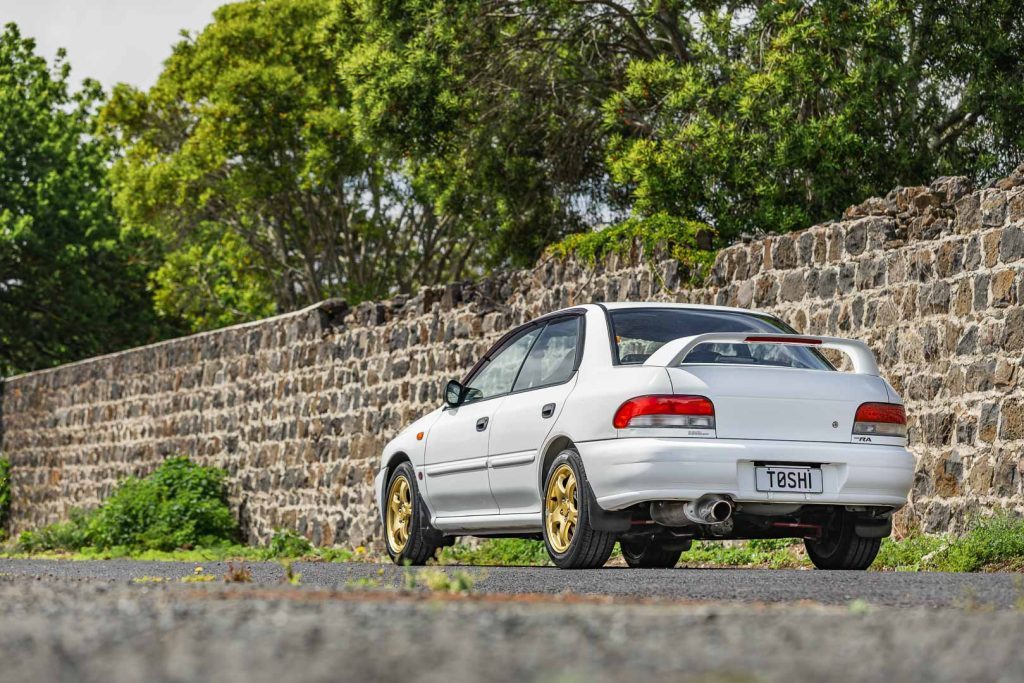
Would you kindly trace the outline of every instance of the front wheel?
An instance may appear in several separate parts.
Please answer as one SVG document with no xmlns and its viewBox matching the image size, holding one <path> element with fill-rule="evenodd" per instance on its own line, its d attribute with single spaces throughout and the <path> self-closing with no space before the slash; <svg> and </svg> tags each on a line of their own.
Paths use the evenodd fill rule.
<svg viewBox="0 0 1024 683">
<path fill-rule="evenodd" d="M 581 458 L 576 451 L 569 449 L 561 452 L 550 466 L 545 481 L 545 500 L 543 508 L 543 535 L 547 551 L 553 563 L 558 567 L 565 569 L 597 568 L 603 566 L 610 556 L 616 541 L 614 534 L 597 530 L 591 527 L 587 482 Z"/>
<path fill-rule="evenodd" d="M 427 512 L 419 496 L 415 483 L 414 469 L 409 462 L 404 462 L 395 468 L 388 482 L 385 501 L 385 543 L 389 555 L 396 564 L 423 565 L 434 556 L 439 546 L 437 539 L 425 526 L 422 521 Z"/>
<path fill-rule="evenodd" d="M 854 517 L 841 511 L 836 513 L 830 523 L 823 527 L 821 538 L 817 540 L 805 540 L 805 546 L 809 557 L 817 569 L 838 570 L 866 570 L 872 563 L 880 550 L 881 538 L 864 538 L 856 535 Z"/>
</svg>

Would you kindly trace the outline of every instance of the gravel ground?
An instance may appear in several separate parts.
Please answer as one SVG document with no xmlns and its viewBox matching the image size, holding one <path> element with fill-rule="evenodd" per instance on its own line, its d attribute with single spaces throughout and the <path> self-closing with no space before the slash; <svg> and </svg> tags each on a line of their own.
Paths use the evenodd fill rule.
<svg viewBox="0 0 1024 683">
<path fill-rule="evenodd" d="M 622 568 L 576 571 L 528 567 L 458 568 L 474 575 L 476 592 L 510 594 L 536 593 L 553 594 L 564 593 L 700 601 L 735 601 L 791 604 L 802 600 L 842 606 L 856 599 L 880 606 L 919 607 L 958 607 L 967 604 L 982 604 L 998 608 L 1015 608 L 1024 597 L 1024 576 L 1006 573 L 972 574 L 889 572 L 830 572 L 805 570 L 688 569 L 636 570 Z M 0 560 L 0 575 L 71 580 L 95 580 L 121 582 L 145 576 L 177 578 L 191 574 L 197 564 L 181 562 Z M 295 563 L 294 569 L 302 574 L 304 584 L 328 588 L 344 588 L 359 580 L 379 582 L 386 586 L 400 586 L 407 570 L 416 573 L 423 569 L 356 563 Z M 284 573 L 277 563 L 246 563 L 258 584 L 279 584 Z M 227 566 L 223 563 L 201 563 L 208 574 L 223 575 Z"/>
<path fill-rule="evenodd" d="M 924 681 L 1024 680 L 1024 611 L 1012 608 L 1013 576 L 928 575 L 864 574 L 723 570 L 558 572 L 554 570 L 491 568 L 472 596 L 460 597 L 386 589 L 358 590 L 344 584 L 358 578 L 398 579 L 402 573 L 371 565 L 302 565 L 304 586 L 283 585 L 278 566 L 253 564 L 254 584 L 131 583 L 130 578 L 191 575 L 195 565 L 180 563 L 2 561 L 0 575 L 0 681 L 301 681 L 536 681 L 542 683 L 602 683 L 606 681 Z M 803 581 L 833 604 L 793 600 Z M 942 588 L 961 592 L 956 607 L 931 607 Z M 206 574 L 220 573 L 219 564 L 203 564 Z M 698 602 L 715 592 L 725 600 Z M 571 586 L 575 594 L 553 594 Z"/>
</svg>

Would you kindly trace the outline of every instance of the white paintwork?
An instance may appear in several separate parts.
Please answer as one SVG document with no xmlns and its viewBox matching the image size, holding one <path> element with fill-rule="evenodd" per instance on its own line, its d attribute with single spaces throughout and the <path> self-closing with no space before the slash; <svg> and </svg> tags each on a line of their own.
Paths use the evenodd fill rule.
<svg viewBox="0 0 1024 683">
<path fill-rule="evenodd" d="M 642 364 L 614 365 L 605 310 L 595 304 L 566 309 L 585 312 L 585 333 L 578 372 L 563 384 L 513 393 L 450 409 L 441 407 L 412 424 L 386 446 L 375 484 L 379 502 L 390 462 L 396 457 L 409 459 L 420 480 L 418 484 L 434 526 L 450 534 L 539 532 L 544 458 L 552 444 L 571 441 L 580 453 L 598 504 L 609 511 L 652 500 L 693 500 L 709 493 L 728 494 L 739 504 L 801 503 L 904 506 L 913 480 L 914 462 L 901 437 L 872 437 L 872 443 L 853 442 L 852 423 L 857 406 L 868 401 L 903 403 L 879 372 L 868 346 L 855 340 L 799 335 L 848 354 L 853 361 L 854 373 L 734 364 L 678 364 L 699 343 L 741 343 L 748 334 L 780 336 L 766 332 L 705 334 L 669 341 Z M 716 406 L 716 430 L 693 430 L 636 428 L 615 430 L 611 419 L 622 402 L 636 396 L 672 393 L 706 395 Z M 756 491 L 754 462 L 820 463 L 824 490 L 821 494 L 781 494 Z M 655 307 L 752 313 L 742 309 L 682 304 L 616 304 L 605 304 L 608 310 Z M 540 411 L 547 402 L 557 405 L 552 418 L 541 418 Z M 475 424 L 480 417 L 489 417 L 488 429 L 478 433 Z"/>
<path fill-rule="evenodd" d="M 540 493 L 537 483 L 537 458 L 540 448 L 547 439 L 577 381 L 575 376 L 562 384 L 507 395 L 497 411 L 490 429 L 489 462 L 491 492 L 496 501 L 500 515 L 520 513 L 538 513 L 540 509 Z M 542 407 L 554 403 L 553 415 L 547 418 L 542 417 Z"/>
<path fill-rule="evenodd" d="M 489 430 L 478 431 L 475 423 L 480 419 L 492 419 L 504 397 L 496 398 L 442 410 L 427 432 L 424 464 L 425 484 L 422 488 L 425 496 L 430 499 L 436 516 L 451 516 L 497 514 L 497 507 L 489 486 L 488 461 L 488 448 Z"/>
</svg>

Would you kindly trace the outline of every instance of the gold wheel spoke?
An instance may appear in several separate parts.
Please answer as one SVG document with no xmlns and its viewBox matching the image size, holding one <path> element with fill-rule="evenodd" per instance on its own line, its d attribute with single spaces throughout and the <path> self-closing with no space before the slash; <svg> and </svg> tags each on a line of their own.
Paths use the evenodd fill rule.
<svg viewBox="0 0 1024 683">
<path fill-rule="evenodd" d="M 569 465 L 563 463 L 555 470 L 549 481 L 545 507 L 546 517 L 545 531 L 549 542 L 553 549 L 559 553 L 568 552 L 578 520 L 577 483 L 575 474 Z"/>
<path fill-rule="evenodd" d="M 388 497 L 386 528 L 389 543 L 394 553 L 400 553 L 404 550 L 409 538 L 411 528 L 412 504 L 412 490 L 409 482 L 404 475 L 399 475 L 392 481 Z"/>
</svg>

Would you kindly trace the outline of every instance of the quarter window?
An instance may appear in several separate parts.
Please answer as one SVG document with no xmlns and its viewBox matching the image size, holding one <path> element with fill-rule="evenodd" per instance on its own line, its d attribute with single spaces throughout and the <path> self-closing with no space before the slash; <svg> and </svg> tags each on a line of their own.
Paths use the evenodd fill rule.
<svg viewBox="0 0 1024 683">
<path fill-rule="evenodd" d="M 574 370 L 578 344 L 580 319 L 578 316 L 551 322 L 546 325 L 530 352 L 515 383 L 514 390 L 518 391 L 562 383 L 569 379 Z"/>
<path fill-rule="evenodd" d="M 468 401 L 480 400 L 505 394 L 511 391 L 523 361 L 540 332 L 542 328 L 534 327 L 514 338 L 488 360 L 468 383 L 469 392 Z"/>
</svg>

